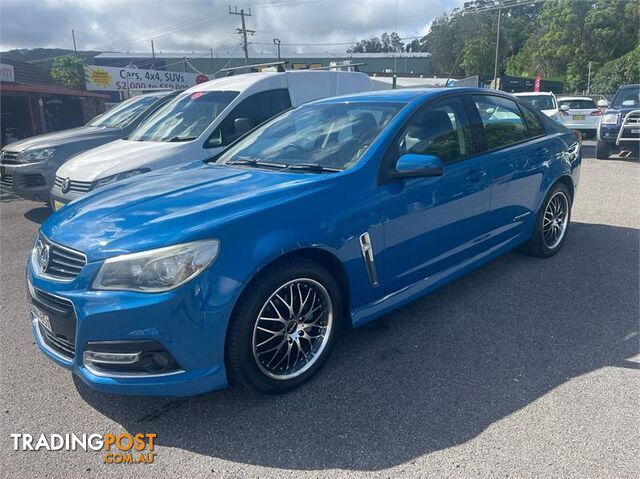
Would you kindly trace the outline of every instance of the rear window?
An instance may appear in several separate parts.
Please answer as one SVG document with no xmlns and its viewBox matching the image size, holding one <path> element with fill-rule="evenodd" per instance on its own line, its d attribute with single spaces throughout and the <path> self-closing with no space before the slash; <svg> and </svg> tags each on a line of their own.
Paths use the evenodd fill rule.
<svg viewBox="0 0 640 479">
<path fill-rule="evenodd" d="M 521 100 L 525 101 L 532 105 L 535 108 L 539 110 L 551 110 L 556 108 L 556 104 L 554 96 L 549 95 L 530 95 L 524 96 L 518 96 Z"/>
<path fill-rule="evenodd" d="M 559 100 L 559 106 L 566 105 L 571 109 L 596 109 L 597 106 L 594 100 L 590 99 L 570 99 L 565 100 Z"/>
</svg>

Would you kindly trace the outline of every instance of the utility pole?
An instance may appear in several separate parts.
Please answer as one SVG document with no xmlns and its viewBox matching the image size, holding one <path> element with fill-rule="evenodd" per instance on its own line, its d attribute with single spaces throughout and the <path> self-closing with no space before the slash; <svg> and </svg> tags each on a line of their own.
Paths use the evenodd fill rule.
<svg viewBox="0 0 640 479">
<path fill-rule="evenodd" d="M 152 58 L 155 63 L 155 53 L 154 44 L 153 40 L 151 40 L 151 44 Z"/>
<path fill-rule="evenodd" d="M 495 54 L 494 73 L 493 86 L 494 89 L 498 89 L 497 80 L 498 62 L 499 50 L 500 30 L 501 16 L 502 4 L 502 0 L 499 0 L 498 4 L 499 4 L 498 12 L 497 27 L 496 43 Z"/>
<path fill-rule="evenodd" d="M 245 59 L 245 66 L 249 65 L 248 64 L 248 49 L 247 34 L 254 34 L 256 31 L 246 29 L 245 16 L 251 16 L 251 12 L 250 8 L 247 14 L 242 8 L 239 12 L 236 6 L 232 12 L 231 6 L 229 6 L 229 14 L 234 15 L 241 15 L 241 28 L 235 30 L 243 35 L 243 47 Z"/>
<path fill-rule="evenodd" d="M 279 62 L 281 59 L 280 45 L 281 43 L 280 39 L 274 37 L 273 42 L 277 47 L 277 56 Z"/>
<path fill-rule="evenodd" d="M 73 29 L 72 30 L 72 35 L 74 51 L 77 56 L 77 49 L 76 44 L 75 33 Z"/>
<path fill-rule="evenodd" d="M 588 78 L 587 85 L 586 94 L 589 94 L 590 92 L 591 75 L 592 63 L 590 60 L 588 63 Z"/>
<path fill-rule="evenodd" d="M 214 64 L 214 57 L 213 50 L 211 47 L 210 51 L 211 61 L 211 73 L 213 74 L 215 73 Z"/>
</svg>

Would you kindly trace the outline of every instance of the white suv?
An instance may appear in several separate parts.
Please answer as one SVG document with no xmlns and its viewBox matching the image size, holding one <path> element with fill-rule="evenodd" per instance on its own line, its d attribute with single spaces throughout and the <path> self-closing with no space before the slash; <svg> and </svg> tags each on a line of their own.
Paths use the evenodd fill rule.
<svg viewBox="0 0 640 479">
<path fill-rule="evenodd" d="M 565 106 L 559 106 L 555 95 L 550 92 L 528 92 L 524 93 L 515 93 L 514 95 L 530 103 L 535 108 L 543 113 L 547 116 L 557 121 L 562 123 L 562 115 L 561 111 L 565 112 L 569 110 L 569 107 Z"/>
<path fill-rule="evenodd" d="M 558 102 L 561 108 L 564 104 L 569 107 L 569 111 L 561 111 L 561 116 L 563 124 L 568 128 L 579 131 L 590 136 L 595 136 L 602 115 L 602 111 L 598 107 L 596 103 L 591 97 L 585 96 L 564 96 L 558 98 Z"/>
</svg>

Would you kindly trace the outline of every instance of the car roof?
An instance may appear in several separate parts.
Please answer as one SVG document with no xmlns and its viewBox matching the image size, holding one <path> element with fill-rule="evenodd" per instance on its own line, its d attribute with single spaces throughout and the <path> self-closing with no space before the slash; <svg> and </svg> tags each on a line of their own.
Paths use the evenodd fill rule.
<svg viewBox="0 0 640 479">
<path fill-rule="evenodd" d="M 556 98 L 559 100 L 589 100 L 596 101 L 594 99 L 588 96 L 560 96 Z"/>
<path fill-rule="evenodd" d="M 334 77 L 355 76 L 363 76 L 366 74 L 359 72 L 329 71 L 319 71 L 307 70 L 293 71 L 289 70 L 284 72 L 260 72 L 239 74 L 215 79 L 196 85 L 188 90 L 191 93 L 201 91 L 212 91 L 216 90 L 227 91 L 244 91 L 258 83 L 279 77 L 285 78 L 288 76 L 305 76 L 311 79 L 315 76 L 324 80 Z"/>
<path fill-rule="evenodd" d="M 343 95 L 331 98 L 320 99 L 313 102 L 314 104 L 327 103 L 362 102 L 375 102 L 408 103 L 414 100 L 435 97 L 449 93 L 500 93 L 504 95 L 504 92 L 479 88 L 455 87 L 450 88 L 408 89 L 384 90 L 379 90 Z"/>
<path fill-rule="evenodd" d="M 555 95 L 551 92 L 517 92 L 519 93 L 514 93 L 514 96 L 536 96 L 545 95 L 551 96 Z"/>
</svg>

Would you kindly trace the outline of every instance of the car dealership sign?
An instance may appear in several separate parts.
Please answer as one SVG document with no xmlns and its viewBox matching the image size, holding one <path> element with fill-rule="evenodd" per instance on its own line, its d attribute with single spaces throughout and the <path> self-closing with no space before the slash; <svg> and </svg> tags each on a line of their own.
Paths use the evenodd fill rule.
<svg viewBox="0 0 640 479">
<path fill-rule="evenodd" d="M 87 90 L 102 91 L 144 90 L 161 89 L 183 90 L 210 79 L 205 75 L 194 73 L 115 67 L 88 65 L 85 69 L 85 81 Z"/>
<path fill-rule="evenodd" d="M 14 66 L 8 64 L 0 63 L 0 81 L 9 82 L 15 82 L 15 77 Z"/>
</svg>

